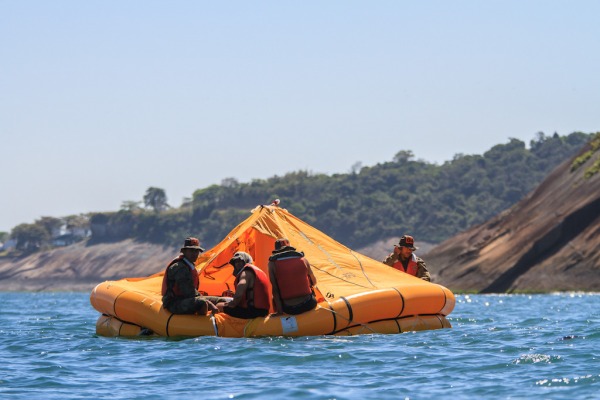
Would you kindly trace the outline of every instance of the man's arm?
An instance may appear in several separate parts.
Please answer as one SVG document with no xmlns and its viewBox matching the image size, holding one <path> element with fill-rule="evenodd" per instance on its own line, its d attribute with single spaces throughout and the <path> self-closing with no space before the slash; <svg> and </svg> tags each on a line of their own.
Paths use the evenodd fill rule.
<svg viewBox="0 0 600 400">
<path fill-rule="evenodd" d="M 273 308 L 277 314 L 283 313 L 283 306 L 279 290 L 276 279 L 275 272 L 275 263 L 271 261 L 268 263 L 269 277 L 272 288 Z"/>
<path fill-rule="evenodd" d="M 417 261 L 417 277 L 429 282 L 431 281 L 430 273 L 428 271 L 427 267 L 425 263 L 420 257 Z"/>
<path fill-rule="evenodd" d="M 391 253 L 386 259 L 382 261 L 385 264 L 389 266 L 393 266 L 393 265 L 397 260 L 396 256 L 395 258 L 395 253 Z"/>
<path fill-rule="evenodd" d="M 307 268 L 307 273 L 310 280 L 311 286 L 315 286 L 317 284 L 317 280 L 312 270 L 309 262 L 307 261 L 309 260 L 304 259 L 305 264 Z"/>
<path fill-rule="evenodd" d="M 245 270 L 241 272 L 240 276 L 235 292 L 233 299 L 228 304 L 227 302 L 227 307 L 235 307 L 239 305 L 242 300 L 245 293 L 250 283 L 249 281 L 252 279 L 252 276 Z"/>
</svg>

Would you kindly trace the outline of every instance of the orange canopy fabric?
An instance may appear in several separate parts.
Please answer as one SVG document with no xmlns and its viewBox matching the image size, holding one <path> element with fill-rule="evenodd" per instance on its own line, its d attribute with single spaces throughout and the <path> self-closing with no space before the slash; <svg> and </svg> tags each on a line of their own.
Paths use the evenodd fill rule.
<svg viewBox="0 0 600 400">
<path fill-rule="evenodd" d="M 332 301 L 339 298 L 374 290 L 394 287 L 398 289 L 432 284 L 396 270 L 380 262 L 358 253 L 339 243 L 322 232 L 299 219 L 286 210 L 275 205 L 265 206 L 261 205 L 252 210 L 251 215 L 234 229 L 216 246 L 202 254 L 197 261 L 197 267 L 200 272 L 200 290 L 217 297 L 227 290 L 234 290 L 233 267 L 227 263 L 236 251 L 245 251 L 252 256 L 256 265 L 268 274 L 268 259 L 272 253 L 275 240 L 280 237 L 288 238 L 292 246 L 305 253 L 306 258 L 309 262 L 317 279 L 316 292 L 319 301 Z M 142 292 L 160 297 L 163 271 L 146 278 L 128 279 L 126 286 L 131 290 Z"/>
</svg>

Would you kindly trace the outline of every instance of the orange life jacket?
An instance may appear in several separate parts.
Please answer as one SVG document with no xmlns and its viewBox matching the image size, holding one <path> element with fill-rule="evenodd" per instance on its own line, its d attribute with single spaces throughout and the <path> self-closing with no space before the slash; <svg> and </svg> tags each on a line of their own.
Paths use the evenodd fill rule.
<svg viewBox="0 0 600 400">
<path fill-rule="evenodd" d="M 239 307 L 247 308 L 251 306 L 257 309 L 264 309 L 268 310 L 270 306 L 269 294 L 268 290 L 269 280 L 266 274 L 262 270 L 255 266 L 247 263 L 242 270 L 243 271 L 248 269 L 253 271 L 255 276 L 253 287 L 247 289 L 243 296 Z M 240 271 L 233 284 L 237 287 L 241 273 Z M 253 293 L 252 299 L 248 299 L 248 294 L 251 290 Z"/>
<path fill-rule="evenodd" d="M 312 287 L 304 257 L 293 256 L 293 257 L 278 258 L 273 260 L 275 267 L 275 275 L 281 299 L 284 300 L 305 296 L 312 293 Z"/>
<path fill-rule="evenodd" d="M 412 254 L 407 266 L 406 270 L 405 270 L 403 265 L 399 258 L 392 266 L 394 268 L 402 272 L 404 272 L 414 276 L 417 276 L 418 266 L 417 267 L 416 255 Z"/>
<path fill-rule="evenodd" d="M 173 265 L 181 261 L 186 262 L 182 260 L 185 256 L 181 255 L 171 261 L 166 268 L 163 276 L 162 287 L 161 293 L 164 297 L 170 290 L 175 297 L 181 297 L 182 294 L 176 282 L 170 282 L 168 276 L 169 268 Z M 194 286 L 197 290 L 199 287 L 199 274 L 195 268 L 191 268 L 190 271 L 192 275 Z"/>
</svg>

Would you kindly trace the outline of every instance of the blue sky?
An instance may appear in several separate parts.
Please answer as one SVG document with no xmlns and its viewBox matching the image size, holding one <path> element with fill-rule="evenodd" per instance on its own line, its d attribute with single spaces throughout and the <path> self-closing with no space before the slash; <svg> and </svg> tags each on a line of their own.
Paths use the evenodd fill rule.
<svg viewBox="0 0 600 400">
<path fill-rule="evenodd" d="M 514 137 L 529 142 L 537 132 L 568 134 L 574 131 L 594 132 L 600 130 L 600 1 L 377 1 L 278 2 L 128 1 L 0 1 L 0 170 L 1 174 L 0 232 L 44 216 L 63 216 L 93 211 L 117 211 L 124 200 L 140 201 L 148 186 L 164 188 L 171 204 L 177 206 L 194 191 L 233 176 L 242 183 L 304 169 L 317 173 L 345 173 L 358 161 L 367 166 L 391 160 L 399 150 L 412 150 L 417 158 L 442 164 L 458 153 L 479 154 Z"/>
</svg>

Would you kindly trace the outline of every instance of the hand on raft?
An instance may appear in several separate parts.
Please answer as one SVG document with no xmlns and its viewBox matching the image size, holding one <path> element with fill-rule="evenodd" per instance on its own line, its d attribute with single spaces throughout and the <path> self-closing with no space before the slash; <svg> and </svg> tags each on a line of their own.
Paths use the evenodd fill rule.
<svg viewBox="0 0 600 400">
<path fill-rule="evenodd" d="M 221 309 L 220 309 L 211 302 L 210 301 L 206 301 L 207 306 L 207 310 L 209 313 L 214 315 L 215 314 L 216 314 L 223 310 Z"/>
</svg>

